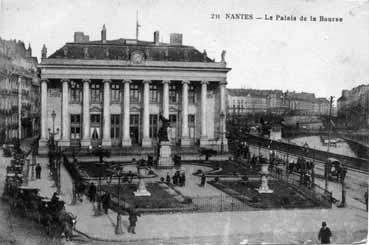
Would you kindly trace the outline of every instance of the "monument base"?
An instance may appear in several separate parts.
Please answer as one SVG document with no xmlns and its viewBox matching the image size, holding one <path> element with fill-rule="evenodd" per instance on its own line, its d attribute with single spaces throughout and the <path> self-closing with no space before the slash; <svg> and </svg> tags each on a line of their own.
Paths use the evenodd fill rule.
<svg viewBox="0 0 369 245">
<path fill-rule="evenodd" d="M 136 192 L 133 192 L 135 196 L 151 196 L 151 193 L 147 191 L 144 181 L 141 177 L 139 180 L 139 183 L 138 188 Z M 141 173 L 142 172 L 139 172 L 139 176 Z M 141 171 L 140 168 L 139 171 Z"/>
<path fill-rule="evenodd" d="M 146 190 L 142 191 L 144 190 L 139 190 L 141 191 L 137 190 L 139 191 L 134 192 L 134 196 L 151 196 L 151 193 Z"/>
<path fill-rule="evenodd" d="M 170 142 L 168 141 L 163 141 L 161 142 L 160 143 L 160 147 L 158 163 L 158 167 L 161 168 L 172 168 L 174 165 L 174 163 L 171 157 L 171 153 Z"/>
</svg>

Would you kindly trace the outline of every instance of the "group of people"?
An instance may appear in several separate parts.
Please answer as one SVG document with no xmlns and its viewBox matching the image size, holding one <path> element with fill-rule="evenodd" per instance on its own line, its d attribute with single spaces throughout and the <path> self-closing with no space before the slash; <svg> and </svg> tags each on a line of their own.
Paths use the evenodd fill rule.
<svg viewBox="0 0 369 245">
<path fill-rule="evenodd" d="M 186 177 L 185 172 L 176 171 L 172 177 L 172 181 L 173 185 L 184 186 L 185 186 L 186 181 Z M 167 184 L 170 184 L 171 182 L 171 178 L 169 174 L 170 173 L 167 173 L 166 180 Z"/>
</svg>

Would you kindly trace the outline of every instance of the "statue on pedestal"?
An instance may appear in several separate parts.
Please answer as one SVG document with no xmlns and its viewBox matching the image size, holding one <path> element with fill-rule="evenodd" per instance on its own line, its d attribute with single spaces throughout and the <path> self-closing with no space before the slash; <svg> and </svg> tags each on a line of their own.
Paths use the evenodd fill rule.
<svg viewBox="0 0 369 245">
<path fill-rule="evenodd" d="M 169 119 L 165 118 L 161 113 L 159 117 L 159 118 L 162 124 L 162 125 L 159 130 L 159 142 L 165 141 L 169 141 L 168 136 Z"/>
</svg>

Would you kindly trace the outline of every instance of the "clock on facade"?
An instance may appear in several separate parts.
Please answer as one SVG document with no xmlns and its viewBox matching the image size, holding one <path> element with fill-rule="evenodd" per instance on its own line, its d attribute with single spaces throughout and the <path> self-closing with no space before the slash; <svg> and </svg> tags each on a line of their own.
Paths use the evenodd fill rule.
<svg viewBox="0 0 369 245">
<path fill-rule="evenodd" d="M 131 54 L 131 62 L 137 64 L 142 63 L 144 60 L 144 56 L 143 52 L 136 50 L 138 51 L 133 51 Z"/>
</svg>

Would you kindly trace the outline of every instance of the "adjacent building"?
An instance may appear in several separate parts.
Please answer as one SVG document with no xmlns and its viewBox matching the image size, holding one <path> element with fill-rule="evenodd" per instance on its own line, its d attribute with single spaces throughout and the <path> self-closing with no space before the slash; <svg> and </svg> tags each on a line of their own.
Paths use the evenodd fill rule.
<svg viewBox="0 0 369 245">
<path fill-rule="evenodd" d="M 342 95 L 337 101 L 337 116 L 345 121 L 346 127 L 352 127 L 357 129 L 364 128 L 369 128 L 369 85 L 361 85 L 349 90 L 342 90 Z"/>
<path fill-rule="evenodd" d="M 157 140 L 161 114 L 170 121 L 169 138 L 173 145 L 189 146 L 194 145 L 205 146 L 222 143 L 226 147 L 225 131 L 227 74 L 230 69 L 226 66 L 225 51 L 222 52 L 221 61 L 217 62 L 208 57 L 205 50 L 201 52 L 191 46 L 182 44 L 182 34 L 175 33 L 170 35 L 170 43 L 159 42 L 159 31 L 154 32 L 153 41 L 143 41 L 136 39 L 124 39 L 108 40 L 105 25 L 101 32 L 101 40 L 90 41 L 88 36 L 81 32 L 74 33 L 74 42 L 67 43 L 48 57 L 46 46 L 43 47 L 40 67 L 41 71 L 41 132 L 40 147 L 45 146 L 49 136 L 48 130 L 54 128 L 57 139 L 63 147 L 74 146 L 84 147 L 101 145 L 105 147 L 129 147 L 135 145 L 151 148 Z"/>
<path fill-rule="evenodd" d="M 22 41 L 0 39 L 0 143 L 4 143 L 9 142 L 15 138 L 21 139 L 27 137 L 37 135 L 39 122 L 39 81 L 37 69 L 37 58 L 32 56 L 32 50 L 30 46 L 26 49 Z"/>
<path fill-rule="evenodd" d="M 283 92 L 280 90 L 267 90 L 245 89 L 227 89 L 228 94 L 227 95 L 228 108 L 227 110 L 229 114 L 264 114 L 287 115 L 285 114 L 294 115 L 328 115 L 329 111 L 329 101 L 325 98 L 316 98 L 313 93 L 307 93 L 303 92 L 299 93 L 293 92 Z"/>
</svg>

